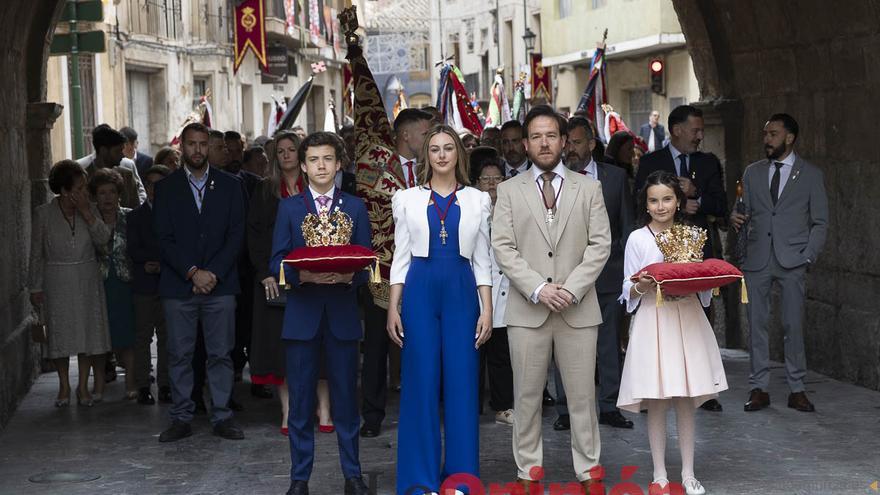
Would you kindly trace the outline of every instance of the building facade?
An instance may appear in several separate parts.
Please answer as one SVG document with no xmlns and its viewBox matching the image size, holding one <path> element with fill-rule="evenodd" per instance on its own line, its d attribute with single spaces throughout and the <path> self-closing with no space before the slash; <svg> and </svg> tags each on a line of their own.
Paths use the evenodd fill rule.
<svg viewBox="0 0 880 495">
<path fill-rule="evenodd" d="M 513 84 L 521 71 L 528 69 L 528 59 L 523 36 L 527 27 L 536 35 L 534 49 L 538 53 L 542 48 L 542 6 L 540 0 L 431 0 L 431 28 L 432 93 L 436 96 L 439 73 L 433 66 L 439 60 L 452 56 L 452 63 L 458 66 L 465 78 L 465 84 L 469 92 L 476 93 L 477 99 L 486 108 L 490 88 L 494 80 L 496 68 L 502 67 L 505 86 L 510 97 Z"/>
<path fill-rule="evenodd" d="M 608 101 L 623 118 L 629 127 L 635 129 L 648 122 L 648 116 L 652 110 L 659 110 L 664 126 L 669 110 L 681 104 L 699 101 L 700 94 L 692 63 L 672 0 L 542 0 L 541 7 L 543 66 L 553 68 L 556 107 L 562 111 L 574 112 L 588 81 L 590 62 L 606 28 L 608 32 L 606 53 Z M 652 91 L 650 64 L 657 59 L 663 64 L 662 92 Z"/>
<path fill-rule="evenodd" d="M 220 130 L 237 130 L 249 139 L 265 134 L 268 120 L 273 108 L 272 97 L 282 100 L 291 97 L 311 75 L 310 63 L 324 61 L 327 71 L 316 75 L 310 98 L 295 123 L 310 131 L 323 129 L 329 100 L 340 100 L 342 93 L 342 66 L 344 59 L 343 42 L 335 43 L 333 37 L 339 30 L 334 16 L 342 8 L 343 0 L 325 0 L 317 35 L 309 31 L 309 12 L 300 13 L 293 25 L 288 25 L 284 0 L 264 0 L 267 48 L 288 56 L 288 74 L 286 81 L 266 78 L 253 54 L 247 54 L 237 73 L 233 74 L 233 11 L 236 0 L 118 0 L 104 3 L 104 20 L 80 29 L 105 30 L 107 41 L 106 53 L 80 55 L 85 150 L 91 152 L 90 131 L 96 124 L 107 123 L 115 128 L 130 126 L 139 133 L 139 150 L 151 154 L 169 143 L 187 116 L 196 108 L 200 97 L 210 91 L 214 127 Z M 58 56 L 49 58 L 47 70 L 48 98 L 70 109 L 69 78 L 69 56 Z M 51 133 L 53 162 L 73 155 L 70 113 L 65 109 Z"/>
</svg>

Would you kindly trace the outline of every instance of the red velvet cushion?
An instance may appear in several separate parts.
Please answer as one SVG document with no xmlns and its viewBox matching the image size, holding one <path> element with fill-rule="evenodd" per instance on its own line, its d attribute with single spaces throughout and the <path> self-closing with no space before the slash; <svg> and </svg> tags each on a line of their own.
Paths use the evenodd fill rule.
<svg viewBox="0 0 880 495">
<path fill-rule="evenodd" d="M 364 269 L 376 260 L 376 255 L 372 249 L 359 245 L 339 245 L 335 246 L 301 247 L 293 250 L 285 257 L 284 262 L 300 270 L 317 272 L 352 273 Z"/>
<path fill-rule="evenodd" d="M 742 279 L 742 272 L 728 262 L 718 259 L 710 259 L 697 263 L 655 263 L 643 268 L 640 272 L 644 271 L 660 285 L 663 295 L 685 295 L 724 286 Z M 638 273 L 630 278 L 635 283 L 639 277 Z"/>
</svg>

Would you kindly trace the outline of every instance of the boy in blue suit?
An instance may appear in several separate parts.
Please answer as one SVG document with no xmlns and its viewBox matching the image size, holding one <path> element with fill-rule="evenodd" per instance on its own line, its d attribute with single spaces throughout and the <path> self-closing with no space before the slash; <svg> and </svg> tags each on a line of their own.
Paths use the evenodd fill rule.
<svg viewBox="0 0 880 495">
<path fill-rule="evenodd" d="M 323 353 L 330 392 L 332 418 L 336 428 L 346 495 L 366 495 L 368 490 L 361 476 L 358 449 L 359 414 L 356 401 L 357 385 L 358 343 L 362 336 L 357 303 L 357 287 L 367 282 L 367 273 L 316 273 L 285 266 L 285 278 L 289 286 L 282 335 L 286 348 L 290 410 L 288 422 L 292 464 L 289 495 L 308 495 L 308 483 L 314 459 L 314 425 L 317 381 Z M 298 149 L 299 161 L 309 184 L 301 194 L 282 200 L 279 206 L 273 241 L 273 253 L 269 271 L 278 272 L 284 258 L 291 250 L 306 246 L 301 226 L 307 214 L 342 211 L 353 221 L 351 243 L 372 248 L 369 219 L 363 201 L 336 188 L 334 180 L 344 154 L 343 143 L 336 135 L 319 131 L 305 138 Z"/>
</svg>

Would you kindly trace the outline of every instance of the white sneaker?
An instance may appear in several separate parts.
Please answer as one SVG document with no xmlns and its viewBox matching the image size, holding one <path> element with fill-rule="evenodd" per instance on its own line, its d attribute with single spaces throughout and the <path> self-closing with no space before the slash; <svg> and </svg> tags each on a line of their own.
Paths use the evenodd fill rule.
<svg viewBox="0 0 880 495">
<path fill-rule="evenodd" d="M 705 495 L 706 491 L 699 481 L 692 477 L 689 478 L 682 481 L 685 488 L 687 495 Z"/>
<path fill-rule="evenodd" d="M 502 411 L 496 412 L 495 417 L 495 424 L 501 424 L 505 425 L 512 426 L 514 421 L 513 410 L 511 409 Z"/>
</svg>

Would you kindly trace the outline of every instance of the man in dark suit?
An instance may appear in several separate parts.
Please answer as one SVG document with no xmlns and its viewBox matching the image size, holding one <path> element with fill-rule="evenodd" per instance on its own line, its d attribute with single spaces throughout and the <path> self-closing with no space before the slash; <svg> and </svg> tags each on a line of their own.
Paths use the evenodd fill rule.
<svg viewBox="0 0 880 495">
<path fill-rule="evenodd" d="M 631 194 L 626 173 L 622 168 L 594 161 L 592 157 L 595 141 L 589 121 L 583 117 L 574 117 L 569 120 L 567 131 L 566 164 L 570 169 L 600 181 L 611 230 L 611 248 L 610 255 L 595 284 L 604 323 L 599 326 L 597 345 L 597 361 L 599 384 L 598 402 L 600 411 L 599 423 L 619 428 L 632 428 L 634 423 L 622 415 L 616 405 L 620 383 L 621 371 L 619 336 L 624 310 L 618 300 L 623 282 L 623 261 L 626 242 L 634 223 Z M 553 425 L 555 430 L 569 430 L 570 424 L 566 399 L 561 377 L 557 367 L 555 380 L 557 393 L 556 404 L 559 417 Z"/>
<path fill-rule="evenodd" d="M 708 217 L 727 218 L 727 199 L 723 184 L 722 170 L 720 162 L 716 156 L 698 151 L 703 135 L 704 124 L 702 111 L 690 105 L 683 105 L 673 109 L 668 118 L 668 125 L 670 132 L 669 144 L 665 147 L 641 158 L 635 181 L 635 191 L 641 190 L 647 177 L 654 171 L 661 170 L 672 173 L 678 177 L 683 190 L 688 198 L 683 208 L 689 220 L 695 225 L 707 230 L 708 238 L 704 246 L 704 258 L 720 257 L 721 246 L 713 246 L 713 234 Z M 717 412 L 722 410 L 721 404 L 714 398 L 699 406 L 704 409 Z M 715 247 L 719 252 L 716 256 Z"/>
<path fill-rule="evenodd" d="M 643 124 L 640 128 L 639 133 L 640 137 L 644 140 L 648 147 L 648 152 L 653 152 L 663 147 L 664 140 L 666 139 L 666 133 L 664 127 L 659 122 L 660 115 L 658 111 L 654 109 L 649 116 L 649 123 Z"/>
<path fill-rule="evenodd" d="M 129 213 L 127 225 L 127 252 L 133 263 L 132 280 L 131 284 L 132 288 L 136 330 L 135 353 L 135 382 L 138 389 L 138 404 L 151 405 L 156 402 L 150 390 L 151 341 L 155 331 L 157 339 L 157 383 L 159 387 L 159 402 L 170 403 L 171 399 L 166 347 L 167 335 L 165 320 L 158 288 L 161 268 L 159 243 L 154 229 L 153 216 L 153 204 L 155 200 L 155 184 L 171 173 L 167 167 L 160 165 L 149 168 L 145 173 L 143 179 L 147 195 L 147 202 Z"/>
<path fill-rule="evenodd" d="M 240 291 L 237 265 L 244 239 L 245 209 L 241 183 L 230 175 L 207 165 L 208 129 L 200 123 L 186 125 L 181 134 L 183 167 L 156 184 L 154 221 L 161 253 L 159 292 L 162 298 L 168 330 L 169 366 L 173 405 L 170 410 L 171 426 L 160 435 L 159 442 L 175 441 L 190 435 L 195 404 L 191 398 L 193 383 L 192 359 L 197 335 L 197 325 L 201 320 L 207 356 L 207 374 L 212 400 L 211 420 L 215 434 L 228 439 L 242 439 L 245 435 L 233 420 L 228 404 L 233 385 L 233 368 L 230 356 L 235 338 L 235 297 Z"/>
<path fill-rule="evenodd" d="M 284 280 L 289 285 L 282 334 L 286 347 L 287 375 L 291 406 L 288 421 L 292 465 L 289 495 L 308 495 L 308 484 L 314 460 L 314 428 L 317 382 L 323 354 L 330 391 L 332 417 L 336 428 L 346 495 L 366 495 L 368 490 L 362 479 L 358 450 L 358 430 L 360 421 L 357 403 L 357 384 L 358 344 L 362 336 L 357 299 L 357 287 L 367 282 L 367 272 L 349 273 L 316 273 L 281 265 L 282 261 L 291 250 L 306 246 L 302 225 L 307 215 L 324 215 L 342 212 L 353 222 L 350 243 L 372 248 L 369 219 L 363 200 L 336 189 L 334 180 L 344 154 L 342 141 L 332 133 L 318 132 L 307 137 L 300 145 L 298 153 L 302 169 L 308 178 L 308 187 L 300 194 L 281 201 L 274 232 L 270 271 L 284 270 Z"/>
<path fill-rule="evenodd" d="M 123 149 L 123 153 L 125 157 L 134 161 L 139 175 L 145 180 L 144 176 L 153 164 L 153 157 L 147 154 L 138 151 L 138 134 L 132 127 L 122 127 L 119 131 L 126 139 L 126 143 Z"/>
</svg>

